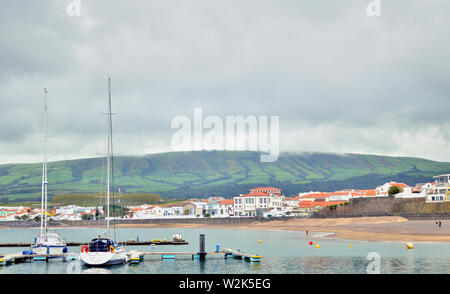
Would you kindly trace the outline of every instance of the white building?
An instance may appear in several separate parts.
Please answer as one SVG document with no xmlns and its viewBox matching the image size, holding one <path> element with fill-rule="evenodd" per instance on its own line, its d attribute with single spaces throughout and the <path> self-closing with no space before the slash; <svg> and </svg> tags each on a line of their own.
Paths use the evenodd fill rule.
<svg viewBox="0 0 450 294">
<path fill-rule="evenodd" d="M 393 182 L 386 183 L 383 185 L 376 188 L 376 195 L 379 196 L 388 196 L 388 192 L 391 187 L 394 186 L 398 187 L 406 193 L 411 193 L 411 188 L 407 185 L 403 183 L 398 183 L 393 181 Z"/>
<path fill-rule="evenodd" d="M 234 216 L 234 205 L 233 200 L 222 200 L 219 204 L 218 216 L 221 217 L 227 217 Z"/>
<path fill-rule="evenodd" d="M 139 206 L 132 209 L 131 210 L 131 214 L 132 214 L 131 218 L 147 219 L 152 218 L 158 218 L 163 216 L 163 210 L 160 206 L 144 204 L 144 205 Z"/>
<path fill-rule="evenodd" d="M 56 214 L 63 215 L 71 215 L 86 211 L 86 208 L 74 205 L 68 205 L 70 206 L 65 206 L 56 208 Z"/>
<path fill-rule="evenodd" d="M 450 174 L 446 174 L 442 175 L 436 176 L 434 178 L 436 179 L 434 185 L 431 186 L 425 190 L 426 203 L 427 202 L 443 202 L 450 201 Z"/>
<path fill-rule="evenodd" d="M 281 195 L 280 190 L 276 188 L 270 187 L 261 187 L 250 190 L 250 193 L 241 195 L 233 198 L 234 208 L 234 216 L 257 216 L 258 214 L 262 216 L 264 211 L 272 210 L 275 211 L 283 211 L 285 196 Z M 268 193 L 263 191 L 276 192 L 274 193 Z"/>
<path fill-rule="evenodd" d="M 207 201 L 208 208 L 207 209 L 207 213 L 209 213 L 211 217 L 218 216 L 219 214 L 220 202 L 226 199 L 222 197 L 209 197 Z"/>
<path fill-rule="evenodd" d="M 162 207 L 162 215 L 165 217 L 171 217 L 179 216 L 183 215 L 183 207 L 181 206 L 168 206 L 166 207 Z"/>
</svg>

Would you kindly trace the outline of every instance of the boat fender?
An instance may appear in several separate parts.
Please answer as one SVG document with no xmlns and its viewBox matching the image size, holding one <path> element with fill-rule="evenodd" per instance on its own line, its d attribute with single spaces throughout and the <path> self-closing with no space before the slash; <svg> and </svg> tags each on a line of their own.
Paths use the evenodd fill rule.
<svg viewBox="0 0 450 294">
<path fill-rule="evenodd" d="M 85 245 L 81 247 L 81 252 L 84 253 L 88 253 L 89 251 L 89 250 L 88 246 Z"/>
</svg>

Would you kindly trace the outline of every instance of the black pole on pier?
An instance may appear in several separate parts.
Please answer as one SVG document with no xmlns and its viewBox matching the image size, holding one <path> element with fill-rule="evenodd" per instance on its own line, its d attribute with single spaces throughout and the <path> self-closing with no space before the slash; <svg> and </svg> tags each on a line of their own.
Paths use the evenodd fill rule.
<svg viewBox="0 0 450 294">
<path fill-rule="evenodd" d="M 204 234 L 200 234 L 199 250 L 198 255 L 200 260 L 205 260 L 206 253 L 205 246 L 205 236 Z"/>
</svg>

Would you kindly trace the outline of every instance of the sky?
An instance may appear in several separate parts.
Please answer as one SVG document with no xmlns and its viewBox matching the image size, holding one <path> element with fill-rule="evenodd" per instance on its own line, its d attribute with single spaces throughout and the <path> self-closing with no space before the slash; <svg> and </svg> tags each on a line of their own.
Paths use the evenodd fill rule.
<svg viewBox="0 0 450 294">
<path fill-rule="evenodd" d="M 50 135 L 48 153 L 49 161 L 99 156 L 104 151 L 107 96 L 107 73 L 111 74 L 114 142 L 115 152 L 122 155 L 137 155 L 172 151 L 171 138 L 177 130 L 170 127 L 172 118 L 182 115 L 193 118 L 194 108 L 201 108 L 205 116 L 279 116 L 280 151 L 285 152 L 315 152 L 356 153 L 420 157 L 440 161 L 450 161 L 450 54 L 450 0 L 380 0 L 381 16 L 369 16 L 366 9 L 372 0 L 282 0 L 130 0 L 124 1 L 80 0 L 80 15 L 69 15 L 67 7 L 77 0 L 1 0 L 0 8 L 0 164 L 18 162 L 38 162 L 40 158 L 40 135 L 42 131 L 43 87 L 48 88 L 48 111 Z"/>
</svg>

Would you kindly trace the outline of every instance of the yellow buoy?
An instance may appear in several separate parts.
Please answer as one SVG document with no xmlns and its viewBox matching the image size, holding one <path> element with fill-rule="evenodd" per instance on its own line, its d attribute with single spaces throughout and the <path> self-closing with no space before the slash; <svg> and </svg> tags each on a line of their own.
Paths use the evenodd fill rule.
<svg viewBox="0 0 450 294">
<path fill-rule="evenodd" d="M 316 248 L 320 248 L 320 245 L 318 244 L 315 245 Z"/>
<path fill-rule="evenodd" d="M 352 244 L 350 244 L 350 248 L 352 248 Z"/>
<path fill-rule="evenodd" d="M 414 249 L 414 245 L 411 243 L 406 243 L 406 247 L 409 249 Z"/>
<path fill-rule="evenodd" d="M 262 243 L 262 240 L 258 240 L 258 243 Z"/>
</svg>

